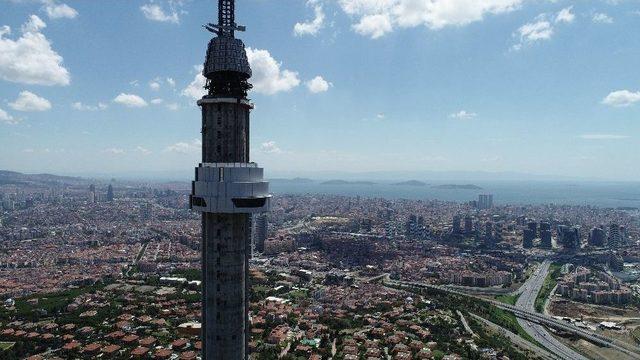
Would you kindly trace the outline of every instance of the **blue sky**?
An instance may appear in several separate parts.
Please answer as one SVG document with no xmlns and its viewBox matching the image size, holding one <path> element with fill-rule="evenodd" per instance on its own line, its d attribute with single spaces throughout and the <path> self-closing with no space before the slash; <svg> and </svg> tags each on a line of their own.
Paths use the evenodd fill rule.
<svg viewBox="0 0 640 360">
<path fill-rule="evenodd" d="M 448 0 L 238 0 L 236 20 L 249 30 L 239 35 L 246 44 L 254 73 L 251 100 L 257 105 L 252 114 L 252 159 L 265 167 L 271 176 L 319 171 L 503 171 L 618 180 L 640 180 L 640 35 L 640 1 Z M 197 76 L 210 36 L 200 25 L 217 19 L 215 2 L 199 0 L 109 1 L 0 0 L 0 168 L 28 172 L 49 172 L 69 174 L 111 174 L 177 172 L 189 174 L 199 159 L 200 114 L 194 100 L 200 93 L 201 80 Z"/>
</svg>

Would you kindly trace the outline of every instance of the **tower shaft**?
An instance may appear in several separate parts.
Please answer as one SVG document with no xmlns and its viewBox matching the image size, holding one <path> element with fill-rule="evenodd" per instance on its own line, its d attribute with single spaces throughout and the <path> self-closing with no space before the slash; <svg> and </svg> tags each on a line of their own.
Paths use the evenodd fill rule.
<svg viewBox="0 0 640 360">
<path fill-rule="evenodd" d="M 250 214 L 229 214 L 203 212 L 202 217 L 202 260 L 203 282 L 202 330 L 204 335 L 203 342 L 203 359 L 243 359 L 247 358 L 248 329 L 248 252 L 250 248 Z M 203 124 L 202 131 L 202 163 L 249 163 L 249 107 L 234 99 L 202 99 L 201 103 Z"/>
<path fill-rule="evenodd" d="M 248 358 L 249 324 L 248 316 L 250 229 L 250 216 L 254 213 L 262 213 L 269 210 L 270 200 L 267 182 L 263 181 L 263 170 L 254 163 L 249 162 L 249 114 L 252 106 L 245 96 L 251 87 L 248 81 L 251 72 L 244 45 L 241 40 L 234 38 L 234 30 L 239 29 L 234 22 L 234 0 L 219 0 L 218 5 L 219 14 L 218 25 L 210 24 L 204 26 L 216 35 L 209 43 L 202 75 L 207 79 L 206 88 L 209 92 L 198 103 L 202 111 L 202 161 L 196 169 L 189 206 L 194 210 L 202 212 L 202 356 L 203 360 L 240 360 Z"/>
</svg>

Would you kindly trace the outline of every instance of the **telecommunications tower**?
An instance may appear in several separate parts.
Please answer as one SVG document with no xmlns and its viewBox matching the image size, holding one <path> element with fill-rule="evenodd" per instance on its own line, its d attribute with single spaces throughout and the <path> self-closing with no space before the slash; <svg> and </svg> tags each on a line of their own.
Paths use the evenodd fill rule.
<svg viewBox="0 0 640 360">
<path fill-rule="evenodd" d="M 190 200 L 191 209 L 202 213 L 202 358 L 206 360 L 217 359 L 247 359 L 250 335 L 248 318 L 249 266 L 251 223 L 251 214 L 268 212 L 270 205 L 268 183 L 263 180 L 263 169 L 249 161 L 249 114 L 253 107 L 247 98 L 247 91 L 252 88 L 248 81 L 252 74 L 243 42 L 233 36 L 236 31 L 245 31 L 244 27 L 236 25 L 234 19 L 235 7 L 234 0 L 218 0 L 218 23 L 203 26 L 215 35 L 209 42 L 203 72 L 206 82 L 207 93 L 198 103 L 202 112 L 202 161 L 196 169 Z"/>
</svg>

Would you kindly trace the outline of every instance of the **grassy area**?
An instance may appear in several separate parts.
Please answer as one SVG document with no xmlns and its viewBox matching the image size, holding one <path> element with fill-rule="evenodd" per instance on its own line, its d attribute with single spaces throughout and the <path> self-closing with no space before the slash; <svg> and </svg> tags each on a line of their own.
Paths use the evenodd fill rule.
<svg viewBox="0 0 640 360">
<path fill-rule="evenodd" d="M 202 270 L 199 268 L 193 268 L 189 269 L 179 269 L 172 272 L 172 276 L 179 277 L 183 277 L 187 279 L 188 281 L 192 281 L 196 280 L 201 281 L 202 279 Z"/>
<path fill-rule="evenodd" d="M 532 343 L 539 346 L 539 343 L 532 338 L 519 324 L 516 317 L 513 313 L 498 308 L 484 301 L 469 297 L 452 294 L 433 289 L 423 289 L 418 292 L 430 295 L 431 299 L 452 310 L 460 310 L 464 313 L 473 312 L 500 326 L 509 330 L 519 335 L 523 338 Z M 512 297 L 509 301 L 516 301 Z"/>
<path fill-rule="evenodd" d="M 640 327 L 636 327 L 631 333 L 632 336 L 636 342 L 640 343 Z"/>
<path fill-rule="evenodd" d="M 539 293 L 535 301 L 535 308 L 537 312 L 543 312 L 544 305 L 546 301 L 546 299 L 550 296 L 551 292 L 557 283 L 556 279 L 559 277 L 560 273 L 561 265 L 557 264 L 552 264 L 550 267 L 549 272 Z"/>
<path fill-rule="evenodd" d="M 520 295 L 518 294 L 514 295 L 499 295 L 495 297 L 495 299 L 501 302 L 512 305 L 515 305 Z"/>
<path fill-rule="evenodd" d="M 30 321 L 38 321 L 41 317 L 45 317 L 59 313 L 78 296 L 87 293 L 94 292 L 103 288 L 107 283 L 98 283 L 88 286 L 83 286 L 54 293 L 33 295 L 16 300 L 15 306 L 16 310 L 16 315 L 20 318 L 26 319 Z M 37 304 L 32 305 L 27 301 L 31 299 L 37 299 Z"/>
<path fill-rule="evenodd" d="M 517 334 L 526 340 L 534 344 L 539 345 L 539 343 L 528 334 L 520 325 L 517 320 L 516 316 L 512 313 L 492 306 L 488 312 L 488 320 L 509 330 Z"/>
<path fill-rule="evenodd" d="M 15 342 L 0 342 L 0 351 L 3 351 L 11 349 L 15 344 Z"/>
<path fill-rule="evenodd" d="M 488 347 L 498 349 L 503 349 L 507 354 L 509 359 L 520 360 L 524 360 L 528 358 L 529 352 L 523 352 L 515 347 L 515 345 L 506 337 L 500 333 L 490 329 L 474 318 L 470 316 L 470 325 L 472 329 L 480 338 L 476 340 L 479 347 Z"/>
</svg>

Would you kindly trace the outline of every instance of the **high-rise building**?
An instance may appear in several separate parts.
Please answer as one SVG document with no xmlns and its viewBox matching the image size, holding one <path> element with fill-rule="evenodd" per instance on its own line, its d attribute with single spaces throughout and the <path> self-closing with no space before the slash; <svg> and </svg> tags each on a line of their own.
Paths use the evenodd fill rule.
<svg viewBox="0 0 640 360">
<path fill-rule="evenodd" d="M 485 224 L 484 235 L 484 242 L 486 247 L 488 248 L 492 248 L 494 247 L 496 243 L 494 235 L 494 223 L 488 220 Z"/>
<path fill-rule="evenodd" d="M 266 214 L 258 214 L 254 216 L 253 215 L 255 234 L 254 242 L 255 250 L 259 252 L 264 252 L 264 247 L 268 234 L 268 222 Z"/>
<path fill-rule="evenodd" d="M 466 234 L 470 234 L 473 233 L 473 219 L 470 215 L 466 215 L 464 219 L 464 231 Z"/>
<path fill-rule="evenodd" d="M 112 184 L 110 184 L 108 185 L 107 194 L 107 201 L 111 202 L 114 201 L 114 192 Z"/>
<path fill-rule="evenodd" d="M 547 249 L 551 249 L 553 247 L 552 242 L 551 226 L 550 223 L 546 222 L 540 222 L 539 227 L 540 247 Z"/>
<path fill-rule="evenodd" d="M 493 195 L 491 194 L 480 194 L 478 197 L 478 208 L 481 209 L 489 209 L 493 207 Z"/>
<path fill-rule="evenodd" d="M 238 360 L 248 358 L 248 341 L 250 337 L 248 316 L 249 262 L 251 223 L 251 215 L 268 211 L 270 204 L 268 185 L 263 179 L 263 170 L 249 160 L 249 129 L 250 111 L 253 107 L 246 95 L 251 86 L 248 81 L 252 74 L 243 42 L 234 36 L 234 32 L 245 29 L 235 24 L 235 0 L 218 0 L 218 23 L 205 25 L 206 29 L 215 34 L 209 43 L 202 74 L 206 80 L 205 87 L 207 94 L 198 102 L 202 115 L 202 161 L 196 169 L 190 200 L 191 208 L 202 213 L 202 359 L 209 360 L 213 359 Z"/>
<path fill-rule="evenodd" d="M 580 249 L 581 243 L 580 236 L 579 227 L 576 226 L 572 227 L 565 225 L 558 225 L 558 241 L 563 245 L 564 249 L 574 251 Z"/>
<path fill-rule="evenodd" d="M 621 230 L 621 227 L 617 224 L 610 224 L 609 228 L 608 247 L 612 249 L 617 249 L 624 245 L 623 242 L 623 238 Z"/>
<path fill-rule="evenodd" d="M 534 244 L 535 234 L 534 230 L 528 227 L 529 228 L 524 229 L 523 234 L 523 247 L 526 248 L 532 248 Z"/>
<path fill-rule="evenodd" d="M 592 228 L 589 234 L 588 240 L 588 244 L 592 246 L 598 247 L 602 247 L 605 246 L 606 237 L 605 232 L 605 230 L 601 227 L 595 227 L 593 228 Z"/>
<path fill-rule="evenodd" d="M 89 203 L 95 203 L 97 199 L 96 196 L 96 189 L 94 184 L 91 184 L 89 188 L 88 197 L 87 199 Z"/>
<path fill-rule="evenodd" d="M 413 214 L 410 214 L 405 224 L 405 236 L 408 237 L 413 237 L 416 235 L 418 227 L 418 220 L 417 215 Z"/>
<path fill-rule="evenodd" d="M 462 230 L 461 229 L 461 219 L 460 215 L 454 215 L 453 219 L 452 228 L 452 233 L 456 234 L 460 234 Z"/>
<path fill-rule="evenodd" d="M 527 224 L 527 228 L 532 232 L 534 240 L 538 235 L 537 232 L 537 223 L 534 221 L 529 221 Z"/>
</svg>

